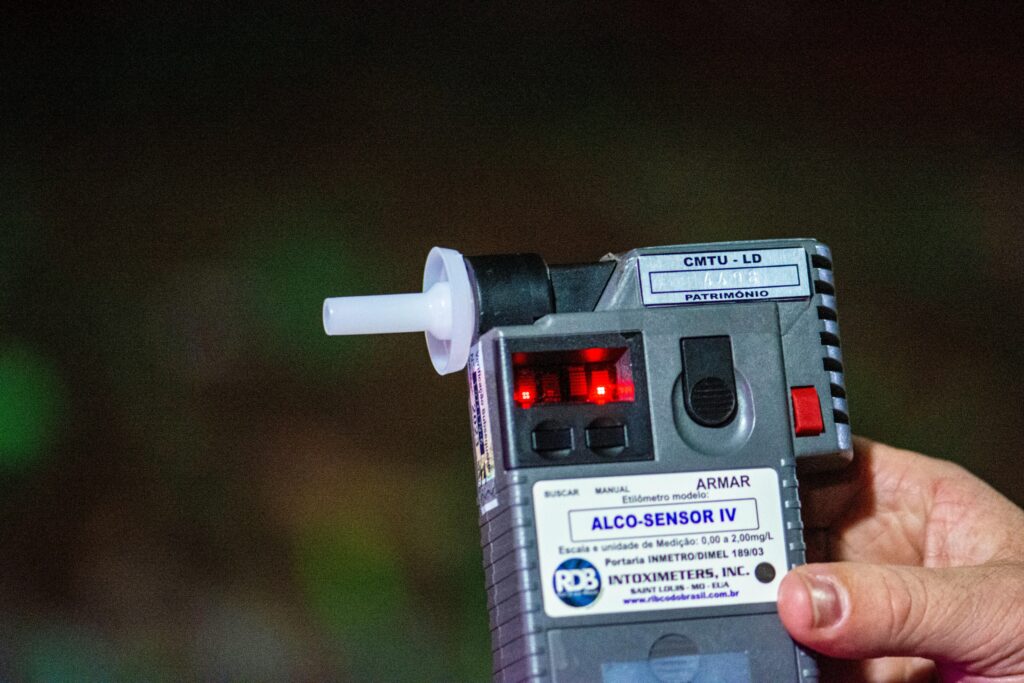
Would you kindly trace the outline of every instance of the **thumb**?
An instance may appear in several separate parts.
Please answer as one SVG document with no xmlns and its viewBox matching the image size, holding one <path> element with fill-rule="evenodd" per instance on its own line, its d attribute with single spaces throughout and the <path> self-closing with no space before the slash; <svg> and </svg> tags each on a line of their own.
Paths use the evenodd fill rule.
<svg viewBox="0 0 1024 683">
<path fill-rule="evenodd" d="M 826 655 L 841 658 L 858 659 L 888 656 L 917 656 L 971 668 L 972 663 L 986 667 L 1019 666 L 1023 663 L 1014 661 L 1024 649 L 1024 567 L 1017 565 L 992 565 L 944 569 L 878 565 L 844 562 L 797 567 L 784 578 L 779 588 L 778 605 L 779 616 L 794 639 Z"/>
</svg>

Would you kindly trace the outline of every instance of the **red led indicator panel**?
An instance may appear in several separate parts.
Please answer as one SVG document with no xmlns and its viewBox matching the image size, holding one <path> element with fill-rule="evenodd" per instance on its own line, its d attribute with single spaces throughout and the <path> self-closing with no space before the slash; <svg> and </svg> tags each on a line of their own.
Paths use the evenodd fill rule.
<svg viewBox="0 0 1024 683">
<path fill-rule="evenodd" d="M 612 402 L 633 402 L 635 393 L 629 350 L 624 348 L 591 348 L 568 351 L 518 352 L 513 354 L 514 399 L 524 410 L 539 405 L 572 404 L 588 403 L 600 405 Z"/>
</svg>

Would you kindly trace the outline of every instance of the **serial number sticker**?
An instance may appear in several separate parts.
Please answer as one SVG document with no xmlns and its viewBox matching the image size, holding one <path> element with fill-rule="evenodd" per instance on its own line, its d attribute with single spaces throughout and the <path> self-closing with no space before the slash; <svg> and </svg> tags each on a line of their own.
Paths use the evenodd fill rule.
<svg viewBox="0 0 1024 683">
<path fill-rule="evenodd" d="M 802 247 L 787 248 L 645 255 L 639 257 L 638 262 L 642 298 L 644 306 L 708 303 L 724 303 L 754 300 L 772 300 L 810 297 L 811 293 L 806 251 Z"/>
<path fill-rule="evenodd" d="M 775 602 L 779 582 L 788 569 L 778 474 L 771 468 L 540 481 L 533 488 L 544 609 L 548 616 L 558 617 Z"/>
</svg>

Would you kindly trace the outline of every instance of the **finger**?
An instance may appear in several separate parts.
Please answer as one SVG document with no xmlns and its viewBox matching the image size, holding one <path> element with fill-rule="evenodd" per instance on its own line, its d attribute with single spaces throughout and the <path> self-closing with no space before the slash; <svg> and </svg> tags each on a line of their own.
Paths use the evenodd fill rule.
<svg viewBox="0 0 1024 683">
<path fill-rule="evenodd" d="M 854 437 L 854 457 L 849 466 L 840 471 L 800 476 L 800 484 L 804 523 L 807 528 L 829 528 L 858 505 L 886 505 L 903 488 L 925 488 L 937 474 L 935 469 L 942 466 L 941 462 L 912 452 L 898 449 L 861 437 Z"/>
<path fill-rule="evenodd" d="M 844 469 L 837 472 L 806 474 L 799 475 L 800 493 L 803 521 L 806 527 L 822 529 L 830 527 L 850 509 L 864 489 L 865 472 L 864 463 L 856 453 L 853 461 Z"/>
<path fill-rule="evenodd" d="M 819 661 L 820 677 L 821 681 L 836 681 L 866 683 L 930 683 L 935 680 L 935 665 L 932 661 L 919 658 L 895 658 L 891 657 L 865 660 L 844 660 L 821 657 Z"/>
<path fill-rule="evenodd" d="M 856 459 L 849 472 L 834 475 L 823 483 L 810 478 L 801 480 L 801 494 L 805 527 L 809 530 L 828 528 L 827 542 L 817 544 L 824 554 L 809 553 L 809 558 L 917 565 L 958 566 L 1020 561 L 1024 558 L 1024 512 L 991 487 L 956 464 L 862 439 L 855 438 Z"/>
<path fill-rule="evenodd" d="M 1024 667 L 1024 569 L 1018 564 L 940 569 L 848 563 L 801 566 L 788 574 L 779 587 L 779 616 L 794 639 L 828 656 L 857 659 L 893 656 L 923 657 L 966 667 L 982 662 L 1012 665 L 1014 657 L 1022 659 L 1015 664 Z"/>
<path fill-rule="evenodd" d="M 859 663 L 863 680 L 870 682 L 889 683 L 896 681 L 904 683 L 929 683 L 936 680 L 935 675 L 935 664 L 930 660 L 919 658 L 887 658 L 865 660 Z M 826 679 L 821 680 L 850 680 L 848 679 Z"/>
</svg>

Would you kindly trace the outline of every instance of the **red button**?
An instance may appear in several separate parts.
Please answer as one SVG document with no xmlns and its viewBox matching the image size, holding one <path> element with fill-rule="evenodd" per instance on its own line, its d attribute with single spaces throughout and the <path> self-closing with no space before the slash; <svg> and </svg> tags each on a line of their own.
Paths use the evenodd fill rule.
<svg viewBox="0 0 1024 683">
<path fill-rule="evenodd" d="M 792 401 L 795 433 L 797 437 L 808 436 L 815 436 L 825 432 L 820 403 L 816 390 L 813 386 L 791 388 L 791 397 Z"/>
</svg>

